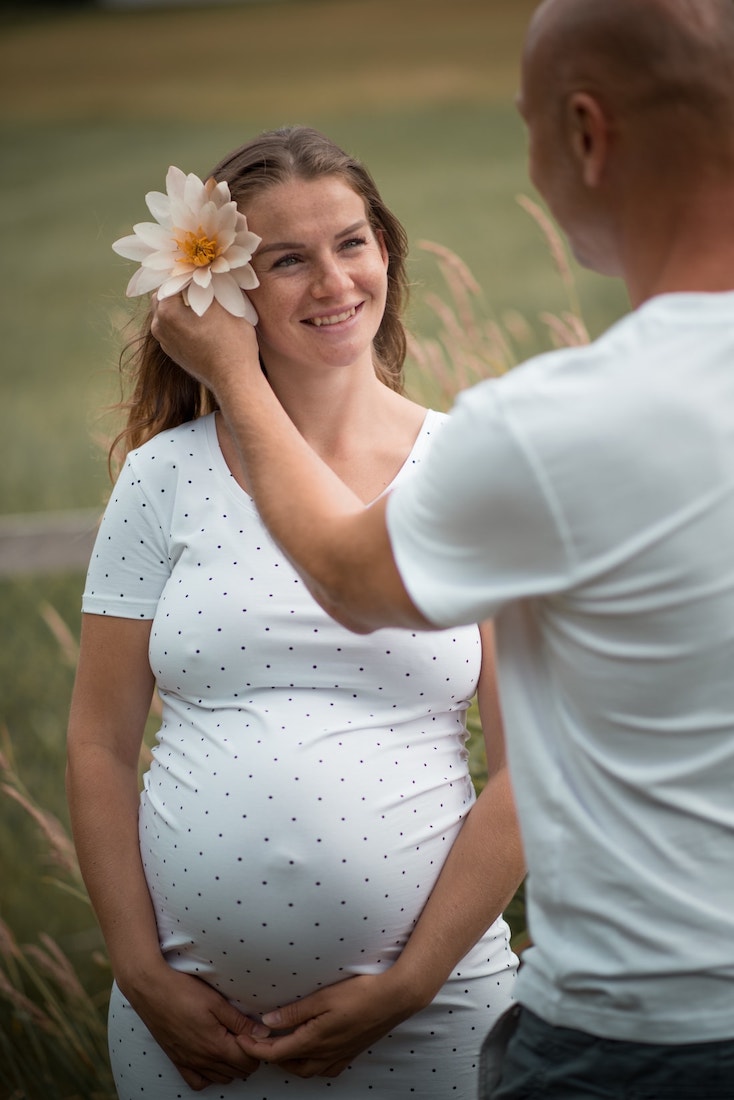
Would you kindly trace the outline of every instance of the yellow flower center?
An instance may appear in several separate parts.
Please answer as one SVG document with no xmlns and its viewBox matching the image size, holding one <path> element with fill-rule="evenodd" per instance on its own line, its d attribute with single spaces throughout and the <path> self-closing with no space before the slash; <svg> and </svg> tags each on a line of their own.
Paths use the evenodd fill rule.
<svg viewBox="0 0 734 1100">
<path fill-rule="evenodd" d="M 190 263 L 196 266 L 207 266 L 213 262 L 222 251 L 216 239 L 211 240 L 204 233 L 200 226 L 196 232 L 188 231 L 181 237 L 176 237 L 176 242 L 183 255 L 177 261 L 183 263 Z"/>
</svg>

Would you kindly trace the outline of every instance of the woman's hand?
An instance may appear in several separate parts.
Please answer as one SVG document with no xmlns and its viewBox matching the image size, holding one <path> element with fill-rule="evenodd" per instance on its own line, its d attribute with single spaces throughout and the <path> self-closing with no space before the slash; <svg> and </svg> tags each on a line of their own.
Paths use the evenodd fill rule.
<svg viewBox="0 0 734 1100">
<path fill-rule="evenodd" d="M 235 1080 L 248 1078 L 258 1067 L 258 1060 L 246 1052 L 238 1043 L 237 1036 L 268 1034 L 267 1028 L 242 1014 L 208 984 L 194 976 L 178 972 L 162 962 L 161 971 L 152 979 L 148 976 L 136 980 L 134 991 L 126 985 L 123 992 L 160 1047 L 173 1063 L 187 1085 L 196 1092 L 212 1084 L 227 1084 Z"/>
<path fill-rule="evenodd" d="M 237 1041 L 241 1048 L 253 1057 L 266 1062 L 278 1063 L 281 1068 L 300 1077 L 337 1076 L 360 1054 L 424 1005 L 412 1000 L 408 990 L 394 981 L 390 970 L 378 975 L 362 975 L 350 978 L 321 990 L 264 1017 L 274 1031 L 292 1029 L 291 1033 L 259 1039 L 250 1033 L 239 1034 Z"/>
<path fill-rule="evenodd" d="M 254 327 L 244 319 L 235 317 L 214 301 L 200 318 L 184 303 L 180 294 L 160 301 L 154 295 L 152 299 L 151 333 L 167 355 L 183 369 L 216 394 L 233 382 L 242 382 L 243 373 L 250 367 L 260 375 L 258 346 Z"/>
</svg>

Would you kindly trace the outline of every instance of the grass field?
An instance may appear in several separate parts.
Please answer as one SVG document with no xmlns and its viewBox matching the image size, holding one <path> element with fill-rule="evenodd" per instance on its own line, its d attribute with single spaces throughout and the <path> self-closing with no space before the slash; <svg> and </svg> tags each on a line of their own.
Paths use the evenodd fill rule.
<svg viewBox="0 0 734 1100">
<path fill-rule="evenodd" d="M 116 394 L 114 371 L 129 307 L 123 295 L 131 267 L 112 253 L 110 243 L 147 216 L 143 193 L 162 188 L 169 163 L 201 174 L 224 152 L 263 128 L 301 121 L 323 129 L 366 161 L 415 244 L 410 271 L 415 284 L 409 323 L 419 334 L 432 332 L 435 317 L 423 300 L 427 289 L 444 290 L 434 261 L 416 245 L 422 238 L 439 242 L 462 256 L 483 288 L 482 312 L 500 320 L 511 310 L 524 314 L 535 332 L 526 349 L 545 346 L 540 312 L 566 309 L 566 298 L 540 231 L 515 198 L 532 192 L 525 177 L 525 138 L 513 106 L 522 33 L 535 0 L 279 0 L 141 13 L 87 8 L 57 16 L 1 13 L 0 94 L 0 228 L 5 249 L 0 315 L 3 337 L 0 420 L 5 459 L 0 468 L 0 513 L 100 506 L 109 488 L 99 436 L 107 430 L 99 412 Z M 78 630 L 81 575 L 0 580 L 0 720 L 10 733 L 21 772 L 33 794 L 64 821 L 63 741 L 73 673 L 41 613 L 48 603 L 59 611 L 74 635 Z M 38 877 L 44 854 L 26 814 L 8 799 L 0 799 L 0 914 L 23 940 L 49 930 L 83 966 L 95 937 L 89 912 Z M 621 287 L 576 270 L 583 313 L 593 334 L 626 308 Z M 108 976 L 90 976 L 102 989 Z"/>
</svg>

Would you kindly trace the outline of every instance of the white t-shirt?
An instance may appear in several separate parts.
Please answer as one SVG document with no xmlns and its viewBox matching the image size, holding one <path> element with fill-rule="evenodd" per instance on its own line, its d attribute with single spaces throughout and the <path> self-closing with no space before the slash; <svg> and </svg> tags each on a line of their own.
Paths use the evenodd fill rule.
<svg viewBox="0 0 734 1100">
<path fill-rule="evenodd" d="M 651 300 L 589 347 L 549 353 L 462 395 L 445 432 L 411 484 L 398 487 L 389 502 L 388 523 L 397 564 L 415 604 L 438 626 L 496 616 L 501 694 L 513 776 L 529 865 L 528 904 L 533 947 L 525 954 L 518 997 L 548 1022 L 618 1039 L 675 1043 L 734 1037 L 734 294 L 675 294 Z"/>
</svg>

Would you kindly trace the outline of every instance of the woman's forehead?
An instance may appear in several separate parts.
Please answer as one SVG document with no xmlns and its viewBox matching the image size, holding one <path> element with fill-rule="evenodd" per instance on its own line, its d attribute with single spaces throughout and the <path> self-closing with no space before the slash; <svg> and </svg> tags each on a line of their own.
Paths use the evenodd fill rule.
<svg viewBox="0 0 734 1100">
<path fill-rule="evenodd" d="M 296 178 L 270 186 L 242 204 L 243 211 L 257 233 L 276 231 L 278 226 L 317 225 L 341 222 L 345 219 L 355 221 L 365 218 L 367 214 L 364 199 L 342 177 L 331 175 L 308 180 Z"/>
</svg>

